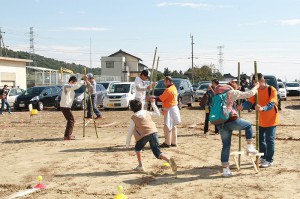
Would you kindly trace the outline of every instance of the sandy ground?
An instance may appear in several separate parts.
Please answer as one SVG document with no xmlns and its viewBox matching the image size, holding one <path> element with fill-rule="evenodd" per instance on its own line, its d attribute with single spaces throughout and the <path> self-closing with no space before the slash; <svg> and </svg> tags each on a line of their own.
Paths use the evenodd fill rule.
<svg viewBox="0 0 300 199">
<path fill-rule="evenodd" d="M 82 111 L 74 111 L 76 122 L 74 133 L 78 139 L 74 141 L 63 141 L 62 137 L 65 127 L 65 121 L 61 112 L 50 109 L 40 112 L 41 123 L 38 122 L 39 117 L 34 117 L 33 122 L 29 123 L 29 112 L 16 112 L 11 115 L 6 114 L 0 118 L 0 156 L 1 160 L 0 169 L 0 198 L 6 198 L 18 191 L 31 188 L 37 184 L 36 176 L 42 175 L 47 188 L 23 197 L 24 198 L 41 198 L 45 199 L 62 198 L 113 198 L 117 191 L 117 186 L 121 184 L 124 188 L 124 192 L 130 199 L 145 198 L 159 199 L 164 198 L 182 199 L 209 198 L 219 199 L 224 198 L 300 198 L 300 163 L 299 159 L 300 147 L 300 97 L 289 97 L 287 102 L 283 102 L 283 109 L 280 113 L 281 125 L 278 126 L 276 138 L 276 149 L 273 167 L 261 170 L 256 174 L 248 156 L 244 155 L 241 160 L 242 169 L 238 172 L 231 160 L 234 176 L 230 178 L 221 178 L 220 157 L 221 145 L 220 135 L 214 135 L 212 125 L 210 135 L 203 135 L 204 112 L 195 102 L 195 107 L 181 109 L 182 123 L 179 127 L 178 148 L 162 149 L 166 153 L 174 157 L 178 165 L 178 172 L 176 177 L 170 169 L 162 167 L 163 161 L 155 159 L 148 145 L 143 154 L 146 173 L 138 173 L 131 170 L 138 165 L 133 148 L 127 151 L 124 147 L 131 111 L 103 111 L 106 120 L 97 121 L 98 140 L 96 136 L 93 124 L 89 124 L 86 130 L 86 137 L 83 137 Z M 155 118 L 159 130 L 160 142 L 163 143 L 163 118 Z M 255 125 L 255 113 L 242 112 L 242 117 L 251 121 Z M 232 142 L 232 151 L 236 151 L 238 147 L 238 132 L 235 132 Z M 242 148 L 245 149 L 246 144 L 244 135 L 242 141 Z"/>
</svg>

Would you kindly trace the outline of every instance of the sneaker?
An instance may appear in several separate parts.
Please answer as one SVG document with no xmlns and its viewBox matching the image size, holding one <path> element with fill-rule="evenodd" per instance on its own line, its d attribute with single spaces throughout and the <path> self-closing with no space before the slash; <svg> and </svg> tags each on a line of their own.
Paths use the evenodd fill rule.
<svg viewBox="0 0 300 199">
<path fill-rule="evenodd" d="M 177 144 L 171 144 L 171 147 L 177 147 Z"/>
<path fill-rule="evenodd" d="M 144 167 L 142 166 L 138 166 L 132 170 L 136 171 L 144 171 Z"/>
<path fill-rule="evenodd" d="M 252 144 L 247 144 L 247 152 L 250 153 L 258 153 L 258 152 L 254 147 Z"/>
<path fill-rule="evenodd" d="M 9 112 L 9 114 L 12 114 L 12 112 Z"/>
<path fill-rule="evenodd" d="M 169 163 L 172 169 L 172 170 L 176 175 L 177 169 L 177 165 L 174 159 L 175 158 L 170 158 Z"/>
<path fill-rule="evenodd" d="M 259 162 L 260 160 L 259 164 L 263 164 L 266 160 L 264 158 L 260 158 Z"/>
<path fill-rule="evenodd" d="M 273 162 L 270 162 L 265 160 L 263 163 L 261 163 L 260 167 L 264 168 L 271 167 L 273 164 Z"/>
<path fill-rule="evenodd" d="M 101 116 L 97 116 L 95 119 L 96 120 L 103 119 L 105 118 Z"/>
<path fill-rule="evenodd" d="M 223 172 L 222 176 L 224 177 L 228 177 L 232 176 L 232 174 L 229 168 L 223 168 Z"/>
<path fill-rule="evenodd" d="M 172 146 L 165 143 L 164 143 L 160 145 L 159 144 L 160 148 L 170 148 Z"/>
</svg>

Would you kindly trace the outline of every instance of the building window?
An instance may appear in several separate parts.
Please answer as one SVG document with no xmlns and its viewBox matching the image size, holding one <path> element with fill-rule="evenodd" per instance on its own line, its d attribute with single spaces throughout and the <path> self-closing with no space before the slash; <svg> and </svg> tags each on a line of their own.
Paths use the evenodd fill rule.
<svg viewBox="0 0 300 199">
<path fill-rule="evenodd" d="M 114 68 L 114 62 L 110 61 L 106 62 L 106 68 Z"/>
</svg>

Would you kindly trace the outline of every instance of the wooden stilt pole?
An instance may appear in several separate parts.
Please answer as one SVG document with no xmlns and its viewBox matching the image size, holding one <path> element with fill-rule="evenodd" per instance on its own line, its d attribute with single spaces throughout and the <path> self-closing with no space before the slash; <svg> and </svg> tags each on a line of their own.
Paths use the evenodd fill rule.
<svg viewBox="0 0 300 199">
<path fill-rule="evenodd" d="M 150 85 L 152 82 L 153 78 L 153 74 L 155 62 L 156 58 L 157 48 L 156 46 L 155 50 L 153 62 L 152 67 L 151 75 L 150 80 Z M 148 110 L 148 103 L 147 99 L 145 103 L 146 105 L 146 110 Z M 150 92 L 149 91 L 151 90 L 148 90 L 147 97 L 151 96 L 150 95 Z"/>
<path fill-rule="evenodd" d="M 256 150 L 260 151 L 259 150 L 259 112 L 260 111 L 256 110 Z M 254 62 L 255 78 L 255 82 L 258 82 L 257 65 L 256 61 L 255 60 Z M 259 156 L 256 156 L 256 165 L 258 169 L 259 167 Z M 256 95 L 256 104 L 259 104 L 258 92 Z"/>
<path fill-rule="evenodd" d="M 86 118 L 86 82 L 84 82 L 84 104 L 83 111 L 84 109 L 83 113 L 84 111 L 83 122 L 83 137 L 85 137 L 85 133 L 86 121 L 85 116 Z M 83 70 L 83 74 L 86 75 L 86 69 L 84 66 Z"/>
<path fill-rule="evenodd" d="M 96 123 L 94 116 L 94 111 L 93 104 L 91 96 L 91 94 L 89 94 L 90 103 L 92 115 L 92 118 L 94 125 L 96 136 L 98 138 L 97 128 Z"/>
<path fill-rule="evenodd" d="M 238 83 L 239 87 L 241 85 L 240 80 L 240 62 L 238 62 Z M 239 152 L 241 152 L 241 130 L 239 130 Z M 241 154 L 239 154 L 238 157 L 238 164 L 240 168 L 241 162 Z M 241 111 L 238 111 L 239 117 L 241 117 Z M 241 100 L 238 100 L 238 105 L 242 104 L 241 103 Z"/>
</svg>

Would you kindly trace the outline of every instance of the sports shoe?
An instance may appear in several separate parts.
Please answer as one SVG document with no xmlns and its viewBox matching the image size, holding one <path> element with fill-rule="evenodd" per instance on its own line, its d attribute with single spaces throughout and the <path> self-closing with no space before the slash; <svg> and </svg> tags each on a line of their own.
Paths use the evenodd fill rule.
<svg viewBox="0 0 300 199">
<path fill-rule="evenodd" d="M 171 147 L 177 147 L 177 144 L 171 144 Z"/>
<path fill-rule="evenodd" d="M 12 112 L 9 112 L 9 114 L 12 114 Z"/>
<path fill-rule="evenodd" d="M 175 158 L 170 158 L 169 163 L 172 169 L 172 170 L 176 175 L 177 169 L 177 165 L 174 159 Z"/>
<path fill-rule="evenodd" d="M 144 171 L 144 167 L 142 166 L 138 166 L 132 170 L 136 171 Z"/>
<path fill-rule="evenodd" d="M 232 174 L 229 168 L 223 168 L 223 172 L 222 176 L 224 177 L 228 177 L 232 176 Z"/>
<path fill-rule="evenodd" d="M 247 144 L 247 152 L 250 153 L 258 153 L 258 152 L 254 147 L 252 144 Z"/>
<path fill-rule="evenodd" d="M 172 146 L 165 143 L 164 143 L 160 145 L 159 144 L 160 148 L 170 148 Z"/>
<path fill-rule="evenodd" d="M 271 167 L 273 164 L 273 162 L 270 162 L 265 160 L 263 163 L 261 163 L 260 167 L 264 168 Z"/>
<path fill-rule="evenodd" d="M 259 163 L 262 164 L 266 161 L 264 158 L 260 158 L 259 162 L 260 161 Z"/>
</svg>

